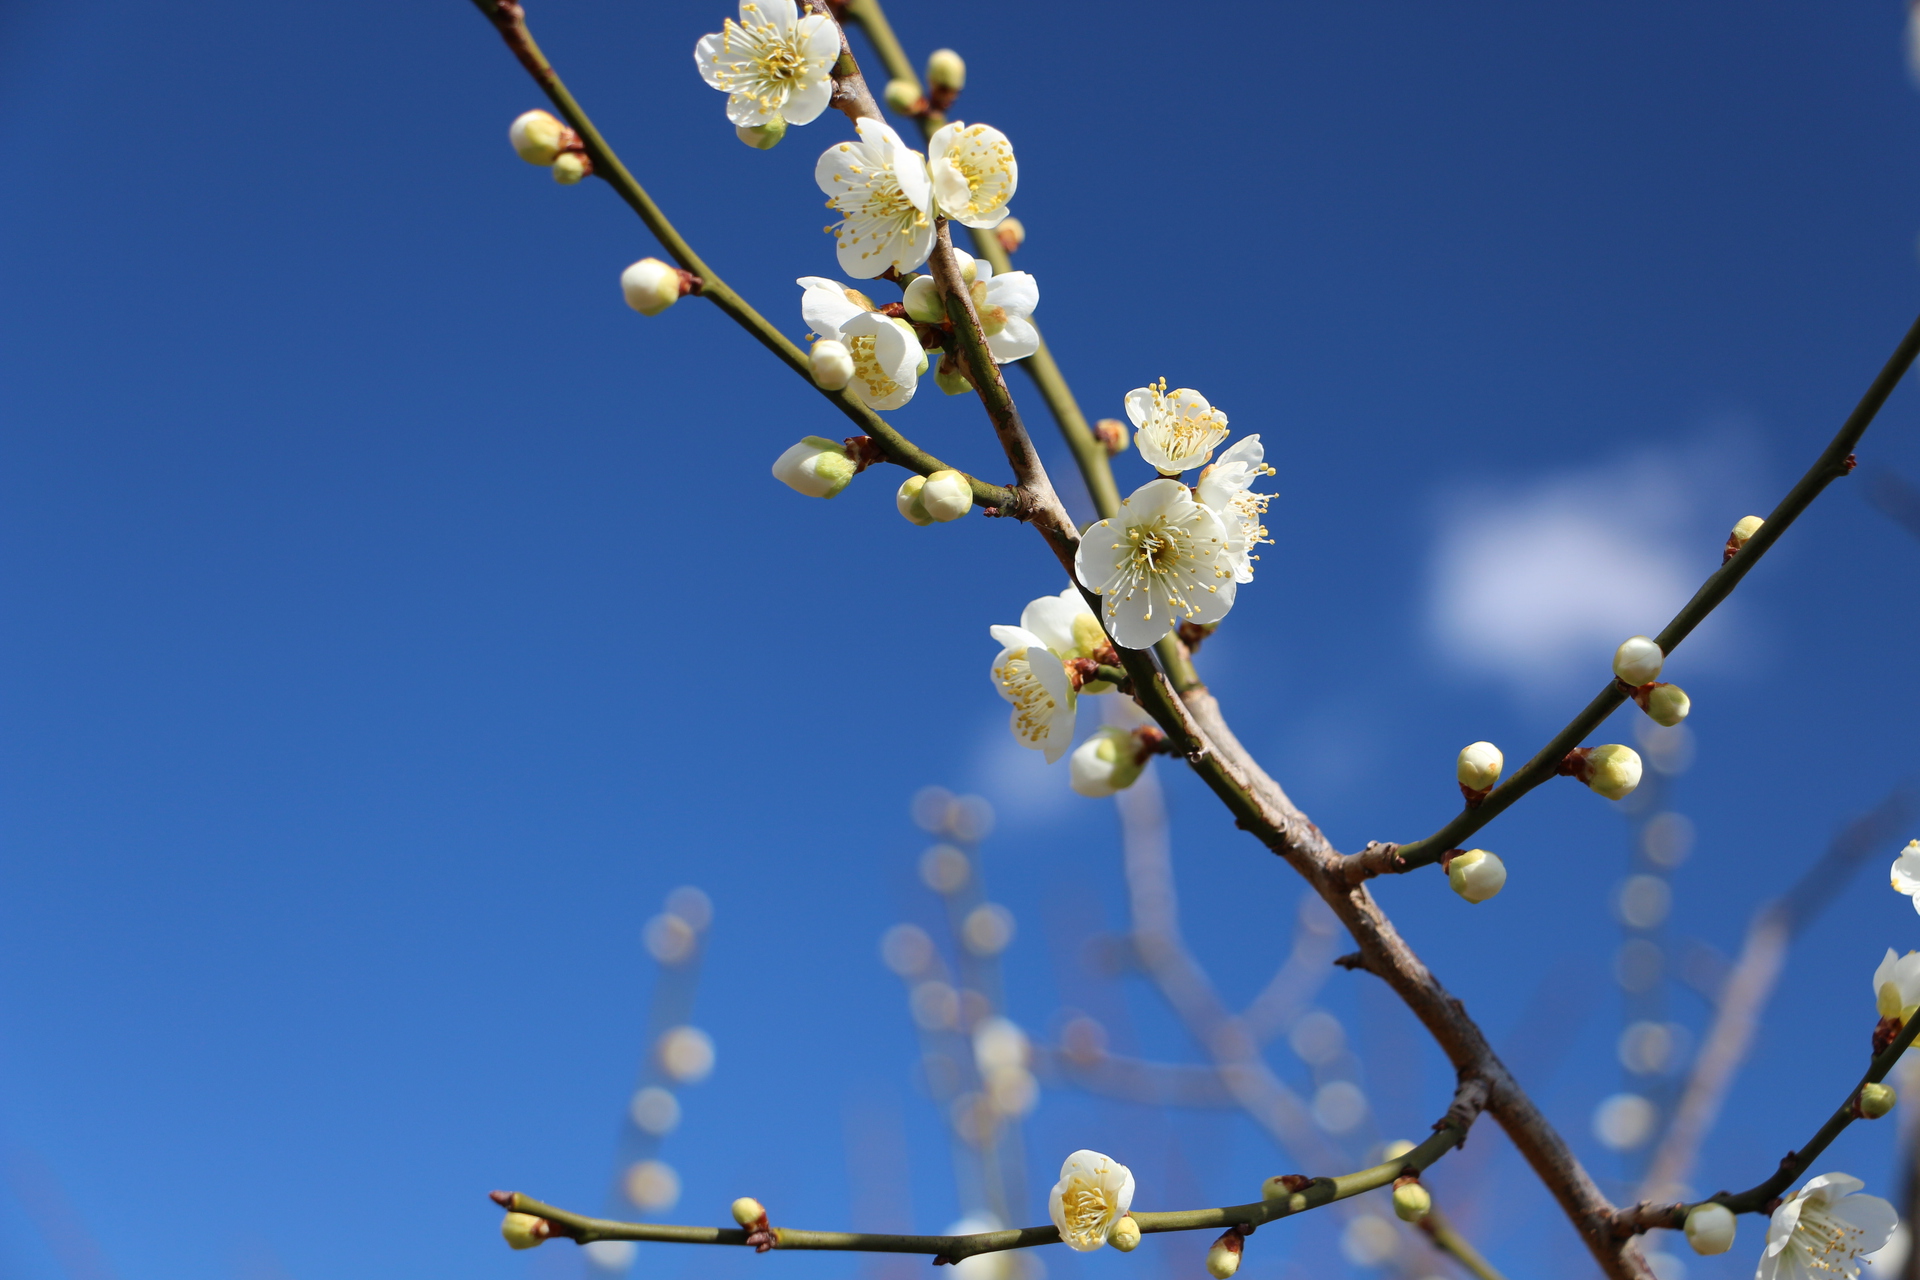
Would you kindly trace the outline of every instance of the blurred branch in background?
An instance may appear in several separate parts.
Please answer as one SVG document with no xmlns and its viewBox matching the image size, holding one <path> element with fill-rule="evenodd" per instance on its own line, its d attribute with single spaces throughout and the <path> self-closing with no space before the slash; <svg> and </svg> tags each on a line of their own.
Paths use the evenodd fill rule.
<svg viewBox="0 0 1920 1280">
<path fill-rule="evenodd" d="M 1920 540 L 1920 489 L 1896 473 L 1884 467 L 1875 467 L 1866 479 L 1865 494 L 1870 503 L 1916 538 Z"/>
<path fill-rule="evenodd" d="M 9 1152 L 7 1173 L 10 1187 L 39 1232 L 67 1280 L 115 1280 L 115 1272 L 69 1200 L 53 1168 L 35 1153 L 17 1148 Z"/>
</svg>

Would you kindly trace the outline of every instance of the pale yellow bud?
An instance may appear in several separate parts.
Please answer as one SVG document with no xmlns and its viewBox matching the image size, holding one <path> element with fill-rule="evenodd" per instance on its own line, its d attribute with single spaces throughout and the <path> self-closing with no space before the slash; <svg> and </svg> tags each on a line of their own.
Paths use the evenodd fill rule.
<svg viewBox="0 0 1920 1280">
<path fill-rule="evenodd" d="M 1418 1222 L 1429 1214 L 1432 1204 L 1430 1195 L 1419 1182 L 1407 1182 L 1396 1186 L 1392 1193 L 1392 1201 L 1395 1214 L 1403 1221 Z"/>
<path fill-rule="evenodd" d="M 592 171 L 590 165 L 584 154 L 577 152 L 566 152 L 559 155 L 552 165 L 552 173 L 555 181 L 562 185 L 573 185 L 580 181 Z"/>
<path fill-rule="evenodd" d="M 1645 636 L 1634 636 L 1623 642 L 1616 651 L 1613 662 L 1613 669 L 1617 677 L 1628 685 L 1637 687 L 1658 679 L 1664 662 L 1664 653 L 1655 641 Z"/>
<path fill-rule="evenodd" d="M 676 268 L 658 259 L 648 257 L 634 263 L 624 270 L 620 279 L 623 295 L 629 307 L 644 315 L 651 316 L 659 314 L 673 305 L 681 297 L 682 279 Z"/>
<path fill-rule="evenodd" d="M 1447 871 L 1450 886 L 1457 894 L 1469 902 L 1476 904 L 1489 900 L 1500 892 L 1506 880 L 1504 864 L 1497 856 L 1483 850 L 1475 849 L 1455 854 L 1450 860 Z"/>
<path fill-rule="evenodd" d="M 949 522 L 965 516 L 972 507 L 972 491 L 967 478 L 960 472 L 949 469 L 935 472 L 927 476 L 920 492 L 920 500 L 927 515 L 937 522 Z"/>
<path fill-rule="evenodd" d="M 923 496 L 927 477 L 915 475 L 909 477 L 900 487 L 896 495 L 896 505 L 901 515 L 911 523 L 920 526 L 930 525 L 935 519 L 926 509 Z"/>
<path fill-rule="evenodd" d="M 1702 1255 L 1715 1255 L 1727 1252 L 1733 1243 L 1736 1230 L 1736 1216 L 1723 1205 L 1711 1201 L 1697 1205 L 1689 1211 L 1685 1220 L 1684 1229 L 1688 1242 L 1695 1252 Z"/>
<path fill-rule="evenodd" d="M 545 1220 L 533 1215 L 517 1212 L 510 1212 L 505 1215 L 501 1227 L 502 1234 L 509 1246 L 516 1250 L 530 1249 L 544 1243 L 547 1237 L 548 1225 Z"/>
<path fill-rule="evenodd" d="M 1673 727 L 1685 720 L 1690 710 L 1690 699 L 1678 686 L 1668 683 L 1655 683 L 1647 696 L 1644 706 L 1645 711 L 1654 722 L 1666 727 Z"/>
<path fill-rule="evenodd" d="M 736 1222 L 742 1226 L 753 1226 L 766 1214 L 763 1205 L 752 1197 L 741 1197 L 732 1202 L 731 1213 Z"/>
<path fill-rule="evenodd" d="M 1130 1214 L 1122 1216 L 1115 1224 L 1108 1237 L 1108 1244 L 1123 1253 L 1133 1251 L 1141 1241 L 1142 1235 L 1138 1224 Z"/>
<path fill-rule="evenodd" d="M 1621 744 L 1609 744 L 1593 748 L 1588 758 L 1588 776 L 1585 780 L 1588 786 L 1597 793 L 1612 800 L 1620 800 L 1634 791 L 1642 777 L 1642 762 L 1636 751 Z"/>
<path fill-rule="evenodd" d="M 518 155 L 529 163 L 542 166 L 551 166 L 559 154 L 567 133 L 566 125 L 544 110 L 531 110 L 516 118 L 511 124 L 509 135 L 511 144 Z"/>
<path fill-rule="evenodd" d="M 848 348 L 839 340 L 823 339 L 814 344 L 809 357 L 811 374 L 817 386 L 829 391 L 840 391 L 849 385 L 855 372 L 855 363 Z"/>
<path fill-rule="evenodd" d="M 994 230 L 995 235 L 1004 250 L 1010 255 L 1018 250 L 1024 242 L 1025 236 L 1024 226 L 1018 218 L 1008 216 Z"/>
<path fill-rule="evenodd" d="M 1106 418 L 1098 420 L 1094 425 L 1092 432 L 1110 458 L 1128 450 L 1131 440 L 1131 432 L 1127 424 L 1117 419 Z"/>
<path fill-rule="evenodd" d="M 1862 1086 L 1858 1099 L 1858 1105 L 1861 1115 L 1868 1119 L 1878 1119 L 1892 1111 L 1897 1101 L 1897 1096 L 1894 1089 L 1882 1083 L 1870 1083 Z"/>
<path fill-rule="evenodd" d="M 841 443 L 810 435 L 785 451 L 771 468 L 776 478 L 804 495 L 830 499 L 845 489 L 855 473 L 855 465 Z"/>
<path fill-rule="evenodd" d="M 932 275 L 921 275 L 913 278 L 904 291 L 903 304 L 909 318 L 923 323 L 938 324 L 946 319 L 944 305 Z"/>
<path fill-rule="evenodd" d="M 913 114 L 922 97 L 920 87 L 915 81 L 905 78 L 894 78 L 887 83 L 883 95 L 886 106 L 897 114 L 908 115 Z"/>
<path fill-rule="evenodd" d="M 1206 1271 L 1216 1280 L 1228 1280 L 1237 1272 L 1242 1256 L 1242 1250 L 1230 1248 L 1226 1243 L 1216 1243 L 1208 1251 L 1205 1261 Z"/>
<path fill-rule="evenodd" d="M 1763 518 L 1749 514 L 1737 522 L 1730 533 L 1730 541 L 1736 549 L 1743 547 L 1764 524 Z"/>
<path fill-rule="evenodd" d="M 786 135 L 788 126 L 784 117 L 776 116 L 764 124 L 753 126 L 736 126 L 736 135 L 743 143 L 756 149 L 767 150 L 777 145 Z"/>
<path fill-rule="evenodd" d="M 951 49 L 942 48 L 934 51 L 929 57 L 926 69 L 926 80 L 931 87 L 956 93 L 965 87 L 966 66 L 961 56 Z"/>
<path fill-rule="evenodd" d="M 1482 792 L 1490 790 L 1501 775 L 1504 765 L 1503 755 L 1498 748 L 1489 742 L 1474 742 L 1460 751 L 1457 761 L 1457 778 L 1463 787 Z"/>
</svg>

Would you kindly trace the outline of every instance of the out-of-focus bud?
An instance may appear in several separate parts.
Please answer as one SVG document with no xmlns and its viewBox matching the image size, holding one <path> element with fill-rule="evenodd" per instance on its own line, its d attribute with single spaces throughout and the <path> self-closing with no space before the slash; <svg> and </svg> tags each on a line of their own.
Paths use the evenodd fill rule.
<svg viewBox="0 0 1920 1280">
<path fill-rule="evenodd" d="M 1736 1230 L 1736 1216 L 1722 1204 L 1707 1202 L 1694 1206 L 1686 1216 L 1684 1229 L 1688 1242 L 1695 1252 L 1702 1255 L 1714 1255 L 1725 1253 L 1732 1245 Z"/>
<path fill-rule="evenodd" d="M 1110 796 L 1133 785 L 1143 772 L 1146 757 L 1139 751 L 1139 742 L 1130 731 L 1109 724 L 1096 730 L 1070 755 L 1070 784 L 1075 793 L 1094 798 Z"/>
<path fill-rule="evenodd" d="M 1131 1252 L 1139 1245 L 1142 1235 L 1138 1223 L 1130 1214 L 1122 1216 L 1112 1229 L 1108 1238 L 1108 1244 L 1121 1252 Z"/>
<path fill-rule="evenodd" d="M 1229 1280 L 1237 1271 L 1240 1264 L 1244 1247 L 1244 1239 L 1236 1232 L 1230 1230 L 1222 1235 L 1210 1248 L 1206 1256 L 1205 1265 L 1208 1272 L 1216 1280 Z"/>
<path fill-rule="evenodd" d="M 584 153 L 569 151 L 559 155 L 552 164 L 551 170 L 554 180 L 561 185 L 574 185 L 592 172 L 591 165 Z"/>
<path fill-rule="evenodd" d="M 1392 1193 L 1392 1201 L 1395 1215 L 1405 1222 L 1417 1222 L 1426 1217 L 1432 1209 L 1431 1196 L 1418 1181 L 1404 1181 L 1397 1184 Z"/>
<path fill-rule="evenodd" d="M 1860 1113 L 1866 1119 L 1878 1119 L 1891 1112 L 1897 1101 L 1896 1091 L 1891 1087 L 1881 1083 L 1869 1083 L 1862 1086 L 1856 1103 Z"/>
<path fill-rule="evenodd" d="M 851 381 L 856 368 L 849 349 L 838 340 L 822 339 L 815 343 L 810 352 L 810 369 L 817 386 L 829 391 L 842 391 Z"/>
<path fill-rule="evenodd" d="M 1761 517 L 1750 515 L 1739 520 L 1731 531 L 1724 550 L 1723 563 L 1731 560 L 1763 525 L 1764 521 Z"/>
<path fill-rule="evenodd" d="M 1636 688 L 1657 679 L 1663 666 L 1665 654 L 1654 640 L 1644 636 L 1634 636 L 1623 642 L 1616 651 L 1613 662 L 1614 673 L 1621 681 Z"/>
<path fill-rule="evenodd" d="M 932 88 L 955 94 L 964 88 L 966 76 L 966 66 L 961 56 L 952 49 L 943 48 L 934 51 L 929 57 L 926 68 L 926 80 Z"/>
<path fill-rule="evenodd" d="M 1093 433 L 1110 458 L 1126 451 L 1131 441 L 1131 434 L 1127 424 L 1117 419 L 1105 418 L 1097 421 L 1093 428 Z"/>
<path fill-rule="evenodd" d="M 855 475 L 855 466 L 841 443 L 816 436 L 808 436 L 784 452 L 773 465 L 772 472 L 776 478 L 802 494 L 829 499 L 838 495 Z"/>
<path fill-rule="evenodd" d="M 937 522 L 948 522 L 962 518 L 970 511 L 973 499 L 970 484 L 964 474 L 947 468 L 928 475 L 921 493 L 921 500 L 927 515 Z"/>
<path fill-rule="evenodd" d="M 765 1217 L 765 1210 L 762 1204 L 752 1197 L 741 1197 L 732 1202 L 731 1213 L 735 1221 L 742 1226 L 753 1226 Z"/>
<path fill-rule="evenodd" d="M 1690 699 L 1678 686 L 1663 682 L 1654 682 L 1635 690 L 1634 700 L 1654 722 L 1665 727 L 1673 727 L 1685 720 L 1690 710 Z"/>
<path fill-rule="evenodd" d="M 944 307 L 932 275 L 919 275 L 912 279 L 904 292 L 903 305 L 909 319 L 923 323 L 938 324 L 946 319 Z"/>
<path fill-rule="evenodd" d="M 1262 1197 L 1264 1201 L 1284 1200 L 1292 1195 L 1305 1190 L 1314 1180 L 1303 1175 L 1291 1174 L 1289 1175 L 1277 1175 L 1267 1178 L 1262 1184 Z"/>
<path fill-rule="evenodd" d="M 1416 1149 L 1416 1143 L 1406 1139 L 1397 1139 L 1386 1144 L 1382 1151 L 1382 1163 L 1392 1162 L 1403 1158 Z"/>
<path fill-rule="evenodd" d="M 518 1212 L 509 1212 L 504 1217 L 501 1228 L 501 1233 L 510 1247 L 516 1250 L 530 1249 L 544 1243 L 548 1236 L 548 1223 L 540 1217 Z"/>
<path fill-rule="evenodd" d="M 677 302 L 682 293 L 682 278 L 678 269 L 658 259 L 649 257 L 637 261 L 624 270 L 620 279 L 623 294 L 628 305 L 641 314 L 651 316 L 659 314 Z"/>
<path fill-rule="evenodd" d="M 921 527 L 933 523 L 933 517 L 926 509 L 923 496 L 926 484 L 926 477 L 913 475 L 903 482 L 896 494 L 896 506 L 901 515 L 911 523 Z"/>
<path fill-rule="evenodd" d="M 787 121 L 782 116 L 775 116 L 764 124 L 753 126 L 736 126 L 736 135 L 743 143 L 756 149 L 767 150 L 777 145 L 785 137 L 788 127 Z"/>
<path fill-rule="evenodd" d="M 1008 216 L 994 229 L 996 237 L 1005 251 L 1009 254 L 1016 252 L 1024 242 L 1025 236 L 1024 226 L 1018 218 Z"/>
<path fill-rule="evenodd" d="M 973 384 L 958 360 L 950 353 L 943 356 L 935 371 L 934 380 L 937 386 L 947 395 L 957 395 L 973 392 Z"/>
<path fill-rule="evenodd" d="M 1503 771 L 1504 759 L 1499 749 L 1489 742 L 1482 741 L 1471 744 L 1461 750 L 1457 759 L 1457 776 L 1460 786 L 1466 791 L 1484 796 L 1495 784 Z"/>
<path fill-rule="evenodd" d="M 509 133 L 510 142 L 518 155 L 530 164 L 548 167 L 554 163 L 566 138 L 567 128 L 562 122 L 548 112 L 536 109 L 524 113 L 512 122 Z"/>
<path fill-rule="evenodd" d="M 1621 744 L 1608 744 L 1592 748 L 1581 748 L 1571 752 L 1561 767 L 1562 772 L 1570 773 L 1600 795 L 1617 801 L 1632 793 L 1642 778 L 1642 760 L 1636 751 Z"/>
<path fill-rule="evenodd" d="M 1495 855 L 1483 850 L 1475 849 L 1454 854 L 1449 861 L 1447 872 L 1450 886 L 1458 895 L 1471 903 L 1478 904 L 1496 896 L 1504 886 L 1506 875 L 1503 862 Z"/>
<path fill-rule="evenodd" d="M 923 95 L 918 84 L 911 79 L 903 78 L 890 79 L 885 87 L 884 100 L 887 108 L 900 115 L 913 115 L 921 103 Z"/>
</svg>

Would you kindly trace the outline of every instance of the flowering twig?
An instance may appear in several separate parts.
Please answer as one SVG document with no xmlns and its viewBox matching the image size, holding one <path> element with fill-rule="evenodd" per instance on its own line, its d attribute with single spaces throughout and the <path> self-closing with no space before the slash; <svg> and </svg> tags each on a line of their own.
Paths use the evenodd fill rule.
<svg viewBox="0 0 1920 1280">
<path fill-rule="evenodd" d="M 1741 549 L 1710 576 L 1654 640 L 1668 654 L 1726 598 L 1780 536 L 1831 482 L 1853 470 L 1853 451 L 1884 403 L 1920 352 L 1920 319 L 1916 319 L 1831 442 Z M 1458 846 L 1529 791 L 1554 776 L 1562 761 L 1628 697 L 1631 691 L 1616 679 L 1527 763 L 1476 806 L 1467 809 L 1426 839 L 1400 846 L 1384 845 L 1346 860 L 1341 871 L 1354 884 L 1375 875 L 1400 873 L 1437 861 L 1443 852 Z"/>
</svg>

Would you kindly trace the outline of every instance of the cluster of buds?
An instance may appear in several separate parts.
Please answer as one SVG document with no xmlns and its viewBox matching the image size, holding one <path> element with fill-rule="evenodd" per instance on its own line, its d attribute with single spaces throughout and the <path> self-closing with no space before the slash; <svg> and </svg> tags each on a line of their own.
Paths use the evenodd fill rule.
<svg viewBox="0 0 1920 1280">
<path fill-rule="evenodd" d="M 1138 780 L 1151 756 L 1167 749 L 1167 737 L 1152 725 L 1130 730 L 1108 724 L 1096 730 L 1070 756 L 1070 785 L 1076 793 L 1093 798 L 1109 797 L 1130 787 Z"/>
<path fill-rule="evenodd" d="M 1591 748 L 1576 748 L 1564 757 L 1556 772 L 1563 776 L 1572 776 L 1600 795 L 1612 800 L 1621 800 L 1634 791 L 1642 777 L 1642 763 L 1637 751 L 1620 744 L 1609 744 Z"/>
<path fill-rule="evenodd" d="M 1723 552 L 1723 564 L 1729 562 L 1745 545 L 1765 522 L 1761 517 L 1750 515 L 1739 520 L 1731 531 Z"/>
<path fill-rule="evenodd" d="M 898 115 L 918 119 L 934 114 L 945 114 L 964 87 L 966 76 L 966 66 L 963 58 L 954 50 L 943 48 L 935 51 L 929 56 L 925 71 L 926 91 L 911 75 L 889 79 L 881 96 L 887 108 Z"/>
<path fill-rule="evenodd" d="M 655 258 L 649 257 L 635 262 L 623 271 L 620 280 L 623 296 L 627 304 L 642 315 L 651 316 L 660 314 L 688 293 L 698 292 L 702 284 L 700 278 L 687 271 Z"/>
<path fill-rule="evenodd" d="M 1457 759 L 1457 779 L 1468 809 L 1476 807 L 1484 801 L 1501 775 L 1505 760 L 1499 749 L 1489 742 L 1482 741 L 1470 744 L 1461 750 Z"/>
<path fill-rule="evenodd" d="M 896 505 L 901 515 L 912 524 L 922 526 L 937 522 L 949 522 L 967 515 L 972 506 L 972 491 L 968 479 L 958 471 L 946 469 L 923 476 L 910 476 L 897 490 Z"/>
<path fill-rule="evenodd" d="M 511 123 L 509 134 L 510 142 L 517 154 L 528 163 L 550 168 L 555 181 L 566 186 L 577 183 L 593 171 L 578 133 L 550 114 L 538 109 L 525 112 Z"/>
<path fill-rule="evenodd" d="M 1453 891 L 1470 903 L 1477 904 L 1495 897 L 1504 886 L 1506 874 L 1502 860 L 1490 852 L 1479 849 L 1450 851 L 1442 856 L 1441 863 Z"/>
<path fill-rule="evenodd" d="M 1678 686 L 1657 681 L 1666 655 L 1655 640 L 1644 636 L 1634 636 L 1623 642 L 1616 651 L 1612 666 L 1617 680 L 1626 689 L 1633 700 L 1655 722 L 1665 727 L 1672 727 L 1682 722 L 1690 712 L 1690 699 Z"/>
<path fill-rule="evenodd" d="M 1244 1250 L 1244 1238 L 1255 1230 L 1252 1224 L 1237 1224 L 1226 1231 L 1210 1246 L 1205 1259 L 1206 1271 L 1216 1280 L 1229 1280 L 1238 1270 Z"/>
</svg>

